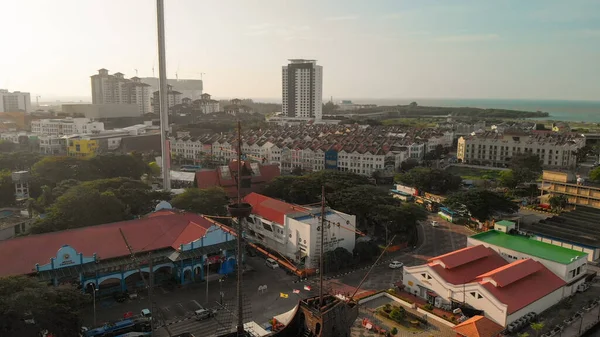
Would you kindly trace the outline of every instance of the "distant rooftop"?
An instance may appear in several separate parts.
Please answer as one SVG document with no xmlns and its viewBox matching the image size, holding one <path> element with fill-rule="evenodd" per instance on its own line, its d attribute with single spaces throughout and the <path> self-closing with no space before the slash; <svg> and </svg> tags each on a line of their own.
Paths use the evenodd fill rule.
<svg viewBox="0 0 600 337">
<path fill-rule="evenodd" d="M 581 252 L 528 238 L 523 236 L 506 234 L 495 230 L 491 230 L 489 231 L 473 235 L 471 238 L 490 244 L 520 252 L 532 256 L 563 264 L 570 264 L 574 259 L 584 258 L 588 253 Z"/>
</svg>

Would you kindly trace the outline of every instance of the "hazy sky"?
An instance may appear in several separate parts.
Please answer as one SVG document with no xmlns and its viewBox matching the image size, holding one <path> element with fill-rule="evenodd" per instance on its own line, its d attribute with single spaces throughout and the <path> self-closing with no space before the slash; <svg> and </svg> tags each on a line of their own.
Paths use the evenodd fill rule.
<svg viewBox="0 0 600 337">
<path fill-rule="evenodd" d="M 600 99 L 600 0 L 477 0 L 473 1 L 381 0 L 310 0 L 296 1 L 274 0 L 165 0 L 168 77 L 197 78 L 204 72 L 205 91 L 219 97 L 279 98 L 281 94 L 281 67 L 290 58 L 312 58 L 324 67 L 324 96 L 370 98 L 495 98 Z M 158 76 L 156 32 L 156 6 L 154 0 L 5 0 L 0 2 L 2 17 L 0 21 L 0 88 L 27 91 L 47 99 L 59 97 L 90 96 L 90 76 L 103 66 L 113 73 L 119 71 L 131 78 L 137 68 L 140 76 L 152 76 L 153 66 Z"/>
</svg>

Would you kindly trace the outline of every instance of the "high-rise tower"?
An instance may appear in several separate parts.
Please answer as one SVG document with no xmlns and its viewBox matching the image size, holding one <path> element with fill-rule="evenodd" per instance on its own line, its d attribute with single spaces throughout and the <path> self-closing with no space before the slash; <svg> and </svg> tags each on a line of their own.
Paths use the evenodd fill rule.
<svg viewBox="0 0 600 337">
<path fill-rule="evenodd" d="M 322 120 L 322 84 L 323 80 L 322 67 L 316 64 L 316 60 L 291 59 L 288 65 L 282 67 L 282 95 L 283 100 L 282 111 L 285 116 L 290 117 L 313 118 L 317 120 Z"/>
</svg>

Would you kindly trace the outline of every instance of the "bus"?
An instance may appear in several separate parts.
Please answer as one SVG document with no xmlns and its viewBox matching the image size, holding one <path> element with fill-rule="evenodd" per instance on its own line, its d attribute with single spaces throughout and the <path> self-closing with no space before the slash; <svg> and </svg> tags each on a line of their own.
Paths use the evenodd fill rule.
<svg viewBox="0 0 600 337">
<path fill-rule="evenodd" d="M 126 319 L 112 323 L 108 323 L 103 326 L 92 329 L 85 332 L 85 337 L 126 337 L 149 336 L 151 335 L 151 325 L 148 319 L 143 318 L 141 319 Z"/>
</svg>

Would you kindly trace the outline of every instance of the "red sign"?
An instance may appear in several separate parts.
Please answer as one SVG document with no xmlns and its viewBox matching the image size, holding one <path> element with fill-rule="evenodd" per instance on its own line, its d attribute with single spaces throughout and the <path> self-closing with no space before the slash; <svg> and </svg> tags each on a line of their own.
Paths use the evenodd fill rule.
<svg viewBox="0 0 600 337">
<path fill-rule="evenodd" d="M 213 255 L 215 256 L 211 256 L 207 257 L 206 263 L 210 264 L 219 263 L 223 261 L 225 261 L 224 260 L 223 256 L 219 255 Z"/>
</svg>

